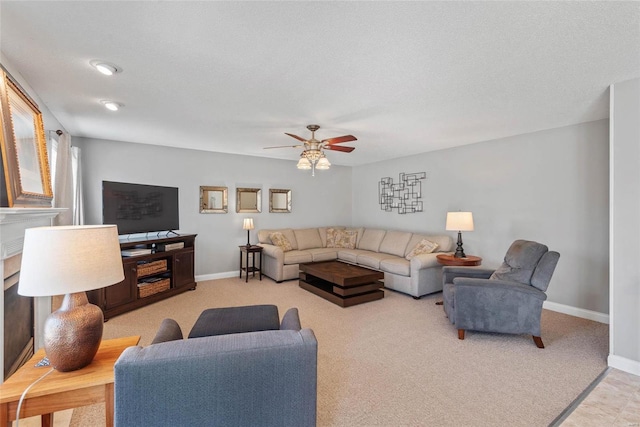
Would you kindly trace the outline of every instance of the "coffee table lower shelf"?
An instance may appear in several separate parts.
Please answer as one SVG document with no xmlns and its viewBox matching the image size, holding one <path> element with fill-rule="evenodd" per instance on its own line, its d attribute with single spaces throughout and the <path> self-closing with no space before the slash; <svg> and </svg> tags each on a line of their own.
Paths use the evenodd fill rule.
<svg viewBox="0 0 640 427">
<path fill-rule="evenodd" d="M 347 307 L 377 300 L 384 298 L 384 291 L 381 290 L 382 284 L 380 281 L 364 284 L 358 286 L 342 287 L 327 281 L 305 273 L 301 272 L 299 278 L 299 286 L 304 289 L 317 295 L 333 303 L 342 307 Z"/>
</svg>

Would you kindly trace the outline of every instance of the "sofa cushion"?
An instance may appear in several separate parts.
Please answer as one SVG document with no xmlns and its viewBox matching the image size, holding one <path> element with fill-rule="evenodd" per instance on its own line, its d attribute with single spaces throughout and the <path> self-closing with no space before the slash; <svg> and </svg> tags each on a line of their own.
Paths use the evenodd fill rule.
<svg viewBox="0 0 640 427">
<path fill-rule="evenodd" d="M 362 266 L 374 268 L 378 270 L 380 266 L 380 262 L 384 259 L 390 258 L 390 254 L 366 251 L 357 255 L 357 264 Z"/>
<path fill-rule="evenodd" d="M 404 256 L 407 245 L 413 233 L 398 231 L 387 231 L 380 245 L 379 251 L 382 252 L 402 257 Z"/>
<path fill-rule="evenodd" d="M 434 252 L 438 248 L 438 244 L 431 241 L 427 239 L 423 239 L 417 243 L 411 251 L 404 257 L 408 260 L 410 260 L 414 257 L 421 254 L 430 253 Z"/>
<path fill-rule="evenodd" d="M 403 258 L 397 257 L 387 258 L 380 261 L 380 270 L 390 273 L 405 276 L 410 276 L 410 261 Z"/>
<path fill-rule="evenodd" d="M 183 334 L 179 325 L 174 319 L 167 318 L 162 321 L 159 329 L 152 341 L 151 344 L 155 344 L 170 341 L 183 339 Z"/>
<path fill-rule="evenodd" d="M 322 241 L 319 233 L 317 228 L 309 228 L 305 229 L 293 229 L 295 235 L 298 246 L 298 250 L 303 250 L 311 248 L 318 248 L 322 247 Z"/>
<path fill-rule="evenodd" d="M 283 252 L 291 251 L 292 250 L 292 246 L 289 240 L 280 232 L 274 232 L 269 235 L 270 239 L 274 245 L 275 245 L 281 248 Z"/>
<path fill-rule="evenodd" d="M 367 250 L 375 252 L 379 252 L 380 245 L 386 233 L 386 230 L 374 229 L 365 229 L 362 237 L 357 247 L 358 249 Z"/>
<path fill-rule="evenodd" d="M 189 338 L 193 338 L 220 335 L 271 330 L 276 330 L 280 329 L 280 323 L 277 306 L 273 305 L 253 305 L 247 306 L 216 308 L 208 309 L 203 311 L 192 328 L 189 334 Z"/>
<path fill-rule="evenodd" d="M 312 262 L 316 262 L 334 260 L 337 258 L 337 248 L 315 248 L 313 249 L 309 249 L 305 251 L 312 255 Z"/>
<path fill-rule="evenodd" d="M 357 249 L 338 249 L 338 259 L 349 263 L 356 264 L 357 262 L 357 256 L 360 254 L 367 253 L 368 251 L 361 250 Z"/>
<path fill-rule="evenodd" d="M 284 253 L 284 264 L 296 264 L 309 262 L 313 262 L 312 255 L 309 251 L 303 251 L 293 250 Z"/>
</svg>

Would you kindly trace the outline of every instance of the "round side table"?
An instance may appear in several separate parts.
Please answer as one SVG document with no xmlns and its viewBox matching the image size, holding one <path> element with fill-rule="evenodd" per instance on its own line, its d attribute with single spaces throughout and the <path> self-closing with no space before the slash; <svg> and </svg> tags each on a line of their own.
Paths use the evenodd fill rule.
<svg viewBox="0 0 640 427">
<path fill-rule="evenodd" d="M 441 254 L 436 256 L 437 261 L 442 265 L 451 266 L 477 266 L 481 265 L 482 259 L 481 257 L 475 256 L 470 255 L 463 258 L 457 258 L 453 255 Z"/>
</svg>

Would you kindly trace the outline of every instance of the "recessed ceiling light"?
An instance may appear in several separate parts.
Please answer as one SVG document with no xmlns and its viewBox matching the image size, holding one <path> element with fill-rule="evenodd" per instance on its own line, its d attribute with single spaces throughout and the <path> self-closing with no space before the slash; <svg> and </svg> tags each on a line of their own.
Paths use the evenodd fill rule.
<svg viewBox="0 0 640 427">
<path fill-rule="evenodd" d="M 89 62 L 92 66 L 102 74 L 110 76 L 116 73 L 122 72 L 122 68 L 110 63 L 98 60 L 93 60 Z"/>
<path fill-rule="evenodd" d="M 118 111 L 124 105 L 113 101 L 105 100 L 101 100 L 103 101 L 100 101 L 105 107 L 111 111 Z"/>
</svg>

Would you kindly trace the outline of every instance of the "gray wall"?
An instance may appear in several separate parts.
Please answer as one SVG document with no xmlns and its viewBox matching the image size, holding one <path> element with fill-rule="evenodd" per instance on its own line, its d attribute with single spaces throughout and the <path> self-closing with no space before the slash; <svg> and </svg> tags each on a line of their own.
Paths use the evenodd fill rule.
<svg viewBox="0 0 640 427">
<path fill-rule="evenodd" d="M 251 232 L 251 242 L 256 244 L 256 230 L 265 228 L 299 227 L 342 224 L 349 225 L 351 221 L 351 168 L 334 166 L 328 171 L 317 171 L 315 177 L 311 177 L 311 171 L 296 170 L 296 162 L 281 160 L 200 151 L 95 139 L 73 138 L 72 143 L 80 147 L 82 151 L 86 220 L 86 224 L 98 224 L 102 222 L 101 181 L 106 180 L 179 187 L 181 233 L 198 233 L 196 241 L 196 275 L 201 276 L 213 275 L 238 270 L 239 245 L 246 243 L 246 231 L 242 229 L 242 218 L 253 217 L 256 229 Z M 199 214 L 199 190 L 200 186 L 228 186 L 229 213 L 225 214 Z M 240 214 L 235 212 L 236 187 L 262 188 L 262 213 Z M 269 188 L 292 189 L 292 213 L 269 213 L 268 196 Z"/>
<path fill-rule="evenodd" d="M 599 313 L 608 313 L 608 216 L 608 119 L 490 141 L 357 167 L 353 170 L 353 223 L 366 226 L 445 233 L 446 211 L 473 211 L 475 232 L 463 232 L 465 253 L 483 257 L 483 265 L 493 267 L 499 264 L 512 241 L 521 238 L 539 241 L 560 252 L 561 257 L 548 292 L 548 301 Z M 397 182 L 399 172 L 412 173 L 426 171 L 428 177 L 423 183 L 424 212 L 401 215 L 382 211 L 378 204 L 378 181 L 383 177 L 391 177 Z"/>
<path fill-rule="evenodd" d="M 611 191 L 611 262 L 610 290 L 611 300 L 610 349 L 609 365 L 640 375 L 640 270 L 640 125 L 638 121 L 640 114 L 640 78 L 612 85 L 610 94 L 611 98 L 611 175 L 610 179 Z"/>
</svg>

